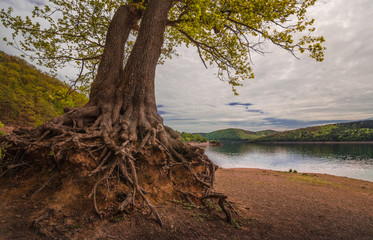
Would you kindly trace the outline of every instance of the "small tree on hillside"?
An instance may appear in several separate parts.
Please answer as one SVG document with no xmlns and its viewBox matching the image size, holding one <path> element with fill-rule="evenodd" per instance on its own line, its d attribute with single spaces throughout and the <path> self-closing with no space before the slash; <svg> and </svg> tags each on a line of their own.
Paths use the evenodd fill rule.
<svg viewBox="0 0 373 240">
<path fill-rule="evenodd" d="M 53 155 L 53 160 L 62 168 L 83 162 L 90 167 L 89 174 L 95 181 L 91 193 L 97 213 L 101 216 L 106 210 L 97 203 L 96 198 L 103 183 L 109 183 L 109 187 L 125 198 L 111 198 L 120 211 L 132 206 L 138 201 L 142 201 L 148 206 L 159 221 L 159 217 L 151 202 L 183 197 L 196 202 L 204 198 L 218 198 L 224 211 L 224 195 L 213 192 L 215 165 L 204 155 L 202 150 L 182 142 L 179 134 L 164 125 L 156 107 L 154 85 L 155 71 L 157 64 L 174 53 L 176 47 L 182 44 L 195 47 L 203 64 L 217 65 L 219 78 L 231 84 L 234 93 L 241 80 L 254 77 L 250 64 L 250 53 L 265 54 L 264 44 L 273 44 L 294 55 L 298 52 L 308 51 L 311 57 L 323 61 L 323 38 L 311 36 L 313 20 L 306 17 L 306 9 L 317 0 L 257 0 L 253 1 L 241 0 L 120 0 L 51 0 L 43 7 L 34 7 L 33 18 L 13 16 L 11 9 L 1 11 L 0 17 L 4 26 L 13 30 L 13 41 L 9 43 L 53 70 L 72 62 L 81 68 L 78 80 L 84 82 L 93 79 L 90 89 L 90 102 L 81 108 L 66 109 L 66 113 L 33 130 L 20 129 L 0 139 L 8 143 L 7 156 L 3 156 L 2 169 L 6 169 L 5 163 L 32 162 L 31 157 Z M 43 19 L 43 24 L 36 22 L 37 17 Z M 23 37 L 22 41 L 16 42 L 18 35 Z"/>
</svg>

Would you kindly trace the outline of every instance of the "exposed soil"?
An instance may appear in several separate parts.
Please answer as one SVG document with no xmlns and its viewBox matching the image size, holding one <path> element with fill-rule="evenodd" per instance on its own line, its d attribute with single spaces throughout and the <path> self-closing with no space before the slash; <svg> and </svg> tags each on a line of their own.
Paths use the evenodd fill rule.
<svg viewBox="0 0 373 240">
<path fill-rule="evenodd" d="M 79 182 L 73 178 L 67 180 L 62 184 L 54 173 L 43 172 L 36 176 L 28 177 L 26 176 L 0 180 L 0 239 L 195 239 L 370 239 L 373 235 L 373 183 L 359 180 L 320 174 L 289 173 L 255 169 L 219 169 L 216 174 L 216 190 L 227 195 L 238 213 L 233 215 L 234 225 L 226 224 L 224 215 L 216 205 L 210 203 L 203 209 L 178 201 L 171 201 L 156 205 L 164 224 L 162 229 L 153 218 L 148 216 L 146 212 L 136 211 L 101 221 L 95 214 L 92 205 L 92 200 L 87 197 L 91 189 L 83 180 Z M 31 195 L 53 176 L 54 176 L 45 187 L 33 195 Z"/>
<path fill-rule="evenodd" d="M 359 180 L 322 174 L 313 174 L 291 173 L 254 169 L 226 169 L 217 171 L 217 189 L 228 195 L 240 208 L 248 209 L 248 214 L 260 227 L 256 230 L 262 238 L 277 239 L 372 239 L 373 233 L 373 183 Z"/>
</svg>

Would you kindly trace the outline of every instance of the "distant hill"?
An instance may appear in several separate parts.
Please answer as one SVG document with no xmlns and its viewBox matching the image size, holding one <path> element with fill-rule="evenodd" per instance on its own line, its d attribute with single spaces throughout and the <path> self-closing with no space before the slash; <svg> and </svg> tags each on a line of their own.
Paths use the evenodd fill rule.
<svg viewBox="0 0 373 240">
<path fill-rule="evenodd" d="M 249 131 L 241 129 L 230 128 L 228 129 L 218 130 L 213 132 L 204 134 L 199 133 L 201 135 L 210 141 L 212 140 L 219 141 L 251 141 L 261 137 L 265 136 L 276 133 L 278 132 L 272 130 L 268 130 L 256 132 Z"/>
<path fill-rule="evenodd" d="M 304 128 L 288 131 L 280 132 L 272 135 L 259 138 L 257 141 L 264 142 L 279 142 L 283 141 L 287 142 L 310 141 L 373 141 L 373 120 L 367 120 L 365 121 L 361 121 L 345 123 L 334 124 Z"/>
<path fill-rule="evenodd" d="M 270 130 L 265 130 L 256 132 L 255 133 L 258 137 L 262 137 L 272 135 L 278 133 L 278 131 Z"/>
<path fill-rule="evenodd" d="M 62 114 L 65 107 L 74 107 L 84 105 L 88 100 L 86 96 L 77 92 L 73 92 L 67 96 L 66 95 L 69 88 L 67 84 L 42 72 L 22 59 L 8 55 L 0 51 L 0 122 L 7 124 L 11 124 L 27 126 L 37 126 L 54 117 Z"/>
<path fill-rule="evenodd" d="M 272 130 L 267 130 L 255 132 L 233 128 L 219 130 L 209 133 L 197 133 L 210 141 L 214 140 L 217 141 L 234 141 L 257 142 L 285 142 L 328 141 L 373 141 L 373 120 L 367 120 L 365 121 L 359 121 L 346 123 L 332 124 L 321 126 L 317 126 L 281 132 L 279 132 Z"/>
</svg>

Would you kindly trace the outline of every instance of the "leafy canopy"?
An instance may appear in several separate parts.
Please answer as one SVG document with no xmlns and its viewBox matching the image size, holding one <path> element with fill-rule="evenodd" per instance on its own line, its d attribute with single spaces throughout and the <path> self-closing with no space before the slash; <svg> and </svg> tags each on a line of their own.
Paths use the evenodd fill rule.
<svg viewBox="0 0 373 240">
<path fill-rule="evenodd" d="M 307 18 L 306 11 L 308 7 L 315 4 L 316 0 L 206 0 L 177 0 L 171 9 L 160 63 L 166 58 L 172 57 L 178 45 L 195 46 L 204 65 L 214 65 L 218 67 L 218 77 L 232 85 L 232 89 L 236 93 L 234 86 L 239 86 L 241 80 L 255 77 L 251 65 L 251 53 L 265 54 L 266 44 L 273 44 L 293 54 L 308 52 L 310 56 L 318 61 L 322 61 L 324 57 L 323 53 L 325 49 L 321 44 L 325 38 L 312 35 L 314 19 Z M 41 7 L 36 6 L 32 12 L 32 16 L 23 18 L 19 16 L 13 16 L 13 8 L 0 10 L 0 20 L 4 26 L 13 30 L 12 40 L 2 39 L 22 51 L 25 55 L 56 72 L 57 69 L 72 63 L 81 70 L 77 79 L 85 87 L 94 78 L 103 50 L 105 42 L 105 35 L 115 10 L 122 4 L 131 3 L 141 8 L 146 8 L 146 3 L 133 3 L 140 1 L 122 0 L 49 0 L 48 4 Z M 136 39 L 136 32 L 133 31 L 126 49 L 126 57 L 130 53 L 131 47 Z"/>
</svg>

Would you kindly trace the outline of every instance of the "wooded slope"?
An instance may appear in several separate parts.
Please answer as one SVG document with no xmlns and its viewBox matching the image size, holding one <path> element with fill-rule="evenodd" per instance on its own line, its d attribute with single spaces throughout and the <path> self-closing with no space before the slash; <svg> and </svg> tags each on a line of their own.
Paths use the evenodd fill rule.
<svg viewBox="0 0 373 240">
<path fill-rule="evenodd" d="M 298 129 L 290 131 L 280 132 L 273 135 L 268 136 L 257 139 L 259 141 L 267 142 L 294 141 L 373 141 L 373 120 L 367 120 L 365 121 L 361 121 L 345 123 L 333 124 L 328 125 L 311 127 Z"/>
<path fill-rule="evenodd" d="M 84 105 L 87 101 L 86 96 L 77 92 L 73 92 L 66 96 L 69 89 L 68 85 L 55 78 L 52 77 L 47 74 L 42 72 L 22 59 L 12 56 L 0 51 L 0 121 L 6 124 L 10 124 L 26 126 L 35 126 L 39 125 L 53 117 L 62 114 L 65 107 L 75 107 Z"/>
</svg>

